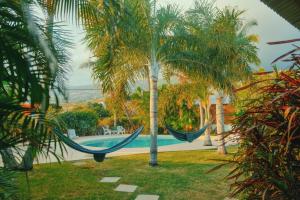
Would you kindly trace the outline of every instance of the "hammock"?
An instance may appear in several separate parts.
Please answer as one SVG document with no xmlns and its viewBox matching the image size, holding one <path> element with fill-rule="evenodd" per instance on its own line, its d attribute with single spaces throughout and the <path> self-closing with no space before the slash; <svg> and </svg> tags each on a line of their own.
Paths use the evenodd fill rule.
<svg viewBox="0 0 300 200">
<path fill-rule="evenodd" d="M 88 149 L 75 142 L 60 132 L 59 131 L 55 131 L 56 135 L 67 145 L 73 149 L 84 153 L 93 154 L 95 162 L 101 162 L 104 160 L 105 156 L 107 153 L 111 153 L 118 150 L 122 148 L 133 141 L 143 130 L 144 127 L 141 127 L 134 132 L 128 137 L 119 143 L 109 148 L 101 150 L 94 150 Z"/>
<path fill-rule="evenodd" d="M 173 135 L 176 139 L 183 141 L 186 141 L 191 143 L 192 142 L 196 139 L 200 137 L 205 131 L 207 129 L 208 125 L 205 126 L 199 130 L 194 132 L 187 132 L 177 131 L 173 129 L 169 126 L 166 126 L 166 128 L 169 134 Z"/>
</svg>

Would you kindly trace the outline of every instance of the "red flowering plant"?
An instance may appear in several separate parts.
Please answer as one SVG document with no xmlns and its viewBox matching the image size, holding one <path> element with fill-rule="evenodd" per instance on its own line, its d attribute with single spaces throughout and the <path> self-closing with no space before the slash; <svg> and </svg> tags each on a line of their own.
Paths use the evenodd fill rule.
<svg viewBox="0 0 300 200">
<path fill-rule="evenodd" d="M 297 52 L 300 48 L 294 45 L 295 49 L 279 57 L 274 63 L 280 60 L 293 63 L 288 70 L 274 70 L 272 79 L 266 77 L 266 82 L 258 81 L 254 84 L 252 83 L 247 87 L 242 88 L 257 87 L 255 97 L 245 105 L 243 110 L 236 119 L 233 130 L 230 134 L 238 134 L 239 138 L 239 145 L 238 150 L 231 162 L 234 166 L 233 170 L 229 174 L 227 178 L 232 181 L 231 188 L 232 196 L 238 196 L 244 199 L 286 199 L 293 200 L 300 199 L 300 155 L 299 151 L 300 143 L 300 56 Z M 285 41 L 270 43 L 272 45 L 300 41 L 300 39 Z"/>
</svg>

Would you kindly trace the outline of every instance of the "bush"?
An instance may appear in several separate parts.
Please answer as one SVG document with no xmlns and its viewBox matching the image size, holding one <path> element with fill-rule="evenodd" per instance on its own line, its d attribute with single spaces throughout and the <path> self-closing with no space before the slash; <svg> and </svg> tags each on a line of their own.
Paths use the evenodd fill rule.
<svg viewBox="0 0 300 200">
<path fill-rule="evenodd" d="M 88 103 L 88 105 L 87 105 L 90 110 L 92 110 L 97 113 L 97 114 L 100 118 L 104 118 L 112 116 L 111 115 L 111 114 L 102 104 L 96 103 Z"/>
<path fill-rule="evenodd" d="M 230 173 L 229 178 L 235 180 L 232 185 L 233 191 L 233 195 L 241 194 L 246 199 L 286 199 L 295 200 L 299 199 L 300 189 L 300 125 L 300 69 L 281 72 L 269 85 L 264 85 L 258 90 L 259 98 L 247 105 L 246 109 L 239 116 L 234 126 L 234 130 L 238 133 L 241 140 L 239 148 L 234 160 L 235 166 L 234 170 Z"/>
<path fill-rule="evenodd" d="M 91 111 L 68 111 L 70 112 L 65 112 L 58 115 L 58 119 L 62 121 L 63 122 L 66 129 L 74 129 L 76 130 L 76 134 L 79 136 L 95 135 L 96 134 L 97 124 L 99 118 L 95 112 Z"/>
</svg>

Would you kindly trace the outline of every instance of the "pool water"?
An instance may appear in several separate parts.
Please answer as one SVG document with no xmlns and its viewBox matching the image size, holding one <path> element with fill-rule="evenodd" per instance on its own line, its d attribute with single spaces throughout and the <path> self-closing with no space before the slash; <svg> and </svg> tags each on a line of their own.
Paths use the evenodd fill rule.
<svg viewBox="0 0 300 200">
<path fill-rule="evenodd" d="M 99 147 L 108 148 L 113 146 L 125 139 L 125 137 L 119 137 L 117 138 L 108 138 L 98 139 L 87 141 L 82 142 L 79 144 L 92 147 Z M 138 148 L 149 147 L 150 145 L 150 136 L 140 136 L 137 138 L 129 144 L 124 147 L 126 148 Z M 170 145 L 183 143 L 183 141 L 176 140 L 176 139 L 171 136 L 158 136 L 158 146 L 165 146 Z"/>
</svg>

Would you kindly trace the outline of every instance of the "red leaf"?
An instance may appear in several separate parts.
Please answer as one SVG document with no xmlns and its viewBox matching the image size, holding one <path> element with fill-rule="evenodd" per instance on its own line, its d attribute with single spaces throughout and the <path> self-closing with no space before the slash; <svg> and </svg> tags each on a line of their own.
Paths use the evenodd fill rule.
<svg viewBox="0 0 300 200">
<path fill-rule="evenodd" d="M 270 45 L 282 44 L 291 43 L 295 42 L 300 41 L 300 38 L 296 38 L 298 39 L 285 40 L 283 41 L 270 42 L 266 43 Z"/>
</svg>

